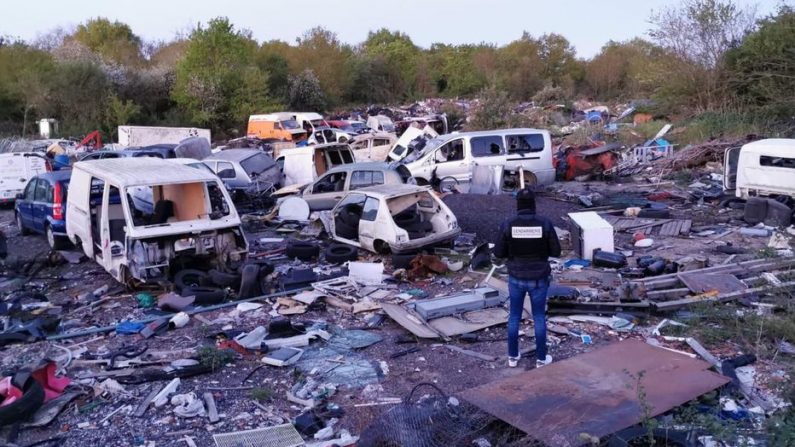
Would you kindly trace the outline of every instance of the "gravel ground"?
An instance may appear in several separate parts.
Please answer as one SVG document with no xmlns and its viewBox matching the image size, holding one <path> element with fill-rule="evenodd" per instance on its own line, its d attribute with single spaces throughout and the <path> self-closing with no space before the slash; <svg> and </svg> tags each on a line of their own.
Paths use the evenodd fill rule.
<svg viewBox="0 0 795 447">
<path fill-rule="evenodd" d="M 157 445 L 185 445 L 179 438 L 187 434 L 200 446 L 213 446 L 212 434 L 270 426 L 296 417 L 302 409 L 284 399 L 286 392 L 296 381 L 297 369 L 265 366 L 252 373 L 261 364 L 261 354 L 239 355 L 233 362 L 214 372 L 182 380 L 178 392 L 202 394 L 212 388 L 254 387 L 268 390 L 269 397 L 261 401 L 265 411 L 256 405 L 249 389 L 229 389 L 212 391 L 223 419 L 212 426 L 206 418 L 183 419 L 174 417 L 172 405 L 149 409 L 143 418 L 135 418 L 123 410 L 103 421 L 111 412 L 128 405 L 134 409 L 153 387 L 163 387 L 165 381 L 125 386 L 126 393 L 109 396 L 95 395 L 88 380 L 79 386 L 87 391 L 46 427 L 23 430 L 16 442 L 20 446 L 58 436 L 64 437 L 63 446 L 131 446 L 153 442 Z M 383 389 L 372 395 L 364 395 L 362 387 L 338 383 L 338 392 L 329 400 L 344 409 L 345 414 L 337 425 L 357 435 L 390 406 L 353 407 L 380 397 L 405 397 L 415 385 L 424 382 L 434 383 L 451 395 L 532 368 L 532 359 L 523 360 L 518 369 L 505 368 L 505 325 L 478 332 L 479 342 L 465 345 L 460 341 L 452 342 L 465 348 L 497 357 L 498 362 L 487 362 L 451 351 L 427 339 L 408 344 L 397 342 L 410 334 L 388 318 L 382 325 L 372 331 L 384 340 L 357 352 L 381 373 L 378 383 Z M 60 307 L 64 319 L 79 327 L 115 325 L 118 321 L 147 317 L 151 311 L 139 309 L 131 291 L 125 291 L 93 262 L 86 260 L 78 265 L 47 266 L 27 285 L 45 294 L 52 303 Z M 234 307 L 202 314 L 205 319 L 218 324 L 206 325 L 194 317 L 187 326 L 144 341 L 132 336 L 110 334 L 101 338 L 83 337 L 58 343 L 76 349 L 79 342 L 94 354 L 123 346 L 147 344 L 150 353 L 160 351 L 167 361 L 192 356 L 196 348 L 216 342 L 214 335 L 225 325 L 245 332 L 271 321 L 270 305 L 266 302 L 263 310 L 233 315 Z M 482 240 L 492 241 L 500 222 L 515 213 L 515 200 L 510 196 L 472 196 L 449 195 L 443 199 L 456 214 L 463 231 L 477 233 Z M 13 212 L 3 208 L 0 212 L 0 229 L 9 236 L 9 265 L 36 258 L 44 259 L 48 248 L 43 236 L 21 237 L 13 225 Z M 49 342 L 12 345 L 0 348 L 0 370 L 9 371 L 63 353 Z M 592 324 L 581 324 L 579 328 L 592 335 L 594 343 L 588 346 L 571 337 L 551 338 L 550 353 L 557 361 L 620 339 L 618 334 Z M 456 274 L 398 285 L 399 289 L 420 288 L 434 296 L 475 286 L 483 274 L 462 271 Z M 347 329 L 363 326 L 366 315 L 354 315 L 329 307 L 291 317 L 296 322 L 319 320 Z M 109 285 L 117 298 L 108 302 L 91 313 L 74 311 L 81 306 L 76 297 L 105 284 Z M 562 216 L 578 207 L 570 203 L 542 196 L 538 200 L 538 211 L 559 226 L 565 226 Z M 663 249 L 672 253 L 693 252 L 691 239 L 673 238 L 673 247 Z M 95 365 L 84 365 L 74 362 L 67 370 L 70 377 L 102 370 Z M 392 360 L 389 355 L 414 346 L 420 351 Z M 0 297 L 5 298 L 10 291 L 2 286 L 4 278 L 0 277 Z M 378 260 L 374 255 L 360 252 L 360 260 Z M 523 337 L 520 347 L 529 347 L 532 339 Z M 696 251 L 711 251 L 711 246 L 701 244 Z M 618 244 L 628 244 L 628 235 L 622 234 Z M 386 273 L 392 272 L 389 258 L 385 258 Z M 249 234 L 252 239 L 275 234 Z M 532 326 L 524 325 L 524 330 L 532 334 Z M 710 219 L 706 208 L 703 219 Z M 0 440 L 8 434 L 0 432 Z"/>
<path fill-rule="evenodd" d="M 505 220 L 516 214 L 516 199 L 510 194 L 493 195 L 451 194 L 443 198 L 444 203 L 453 211 L 463 232 L 476 234 L 480 242 L 493 242 L 498 235 L 499 225 Z M 561 227 L 566 226 L 563 217 L 570 212 L 575 211 L 579 208 L 572 203 L 539 194 L 536 200 L 536 207 L 537 213 L 551 219 L 554 225 Z"/>
</svg>

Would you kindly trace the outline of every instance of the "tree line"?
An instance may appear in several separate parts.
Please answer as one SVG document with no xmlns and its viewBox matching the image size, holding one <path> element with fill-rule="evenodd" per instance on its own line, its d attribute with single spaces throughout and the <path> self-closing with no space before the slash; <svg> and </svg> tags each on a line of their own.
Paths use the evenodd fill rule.
<svg viewBox="0 0 795 447">
<path fill-rule="evenodd" d="M 372 104 L 402 103 L 431 97 L 474 98 L 496 91 L 505 102 L 562 103 L 584 97 L 607 102 L 650 98 L 654 113 L 668 117 L 747 110 L 774 122 L 791 120 L 795 89 L 795 10 L 785 5 L 767 17 L 758 18 L 753 8 L 741 8 L 730 0 L 684 0 L 679 4 L 651 15 L 648 37 L 622 42 L 608 42 L 595 57 L 585 60 L 577 57 L 574 46 L 560 33 L 534 36 L 526 32 L 512 42 L 501 46 L 487 43 L 456 45 L 436 43 L 425 49 L 415 44 L 406 33 L 387 29 L 371 31 L 364 42 L 354 45 L 341 42 L 336 34 L 324 28 L 311 28 L 292 44 L 278 40 L 257 42 L 248 30 L 236 28 L 226 17 L 215 18 L 168 42 L 146 42 L 125 23 L 93 17 L 73 30 L 55 30 L 33 41 L 0 37 L 0 134 L 33 136 L 38 118 L 51 117 L 60 120 L 62 136 L 80 136 L 97 128 L 113 138 L 117 124 L 170 125 L 210 127 L 219 138 L 241 136 L 249 114 L 285 109 L 329 111 Z"/>
</svg>

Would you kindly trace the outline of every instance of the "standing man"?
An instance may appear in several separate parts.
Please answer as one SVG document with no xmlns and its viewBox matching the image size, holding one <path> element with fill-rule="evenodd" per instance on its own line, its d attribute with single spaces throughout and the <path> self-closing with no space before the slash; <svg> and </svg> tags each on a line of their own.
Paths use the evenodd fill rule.
<svg viewBox="0 0 795 447">
<path fill-rule="evenodd" d="M 494 255 L 498 258 L 507 258 L 509 281 L 510 315 L 508 321 L 508 367 L 516 367 L 519 359 L 518 338 L 519 326 L 523 311 L 523 305 L 526 294 L 530 295 L 536 342 L 536 368 L 551 363 L 552 357 L 547 355 L 546 298 L 551 276 L 551 269 L 548 261 L 549 257 L 559 257 L 561 250 L 559 241 L 553 225 L 549 219 L 536 214 L 535 195 L 532 190 L 525 188 L 517 193 L 517 215 L 505 221 L 500 228 L 500 233 L 495 244 Z"/>
</svg>

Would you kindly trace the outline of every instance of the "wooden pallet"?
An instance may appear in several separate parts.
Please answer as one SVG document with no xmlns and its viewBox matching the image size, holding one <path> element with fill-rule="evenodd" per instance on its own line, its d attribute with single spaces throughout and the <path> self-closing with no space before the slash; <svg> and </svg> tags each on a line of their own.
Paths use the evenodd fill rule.
<svg viewBox="0 0 795 447">
<path fill-rule="evenodd" d="M 614 230 L 628 232 L 642 231 L 651 236 L 656 230 L 656 234 L 660 236 L 676 236 L 689 234 L 692 225 L 692 221 L 688 219 L 662 219 L 640 218 L 630 218 L 618 216 L 605 215 L 601 216 L 612 225 Z"/>
</svg>

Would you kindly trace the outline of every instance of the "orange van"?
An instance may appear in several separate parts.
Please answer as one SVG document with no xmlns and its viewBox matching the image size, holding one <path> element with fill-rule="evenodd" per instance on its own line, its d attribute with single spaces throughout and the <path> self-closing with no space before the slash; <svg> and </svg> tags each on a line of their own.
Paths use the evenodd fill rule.
<svg viewBox="0 0 795 447">
<path fill-rule="evenodd" d="M 265 139 L 275 139 L 283 141 L 300 141 L 307 138 L 306 132 L 290 113 L 272 113 L 274 114 L 254 115 L 250 115 L 247 130 L 247 136 Z"/>
</svg>

